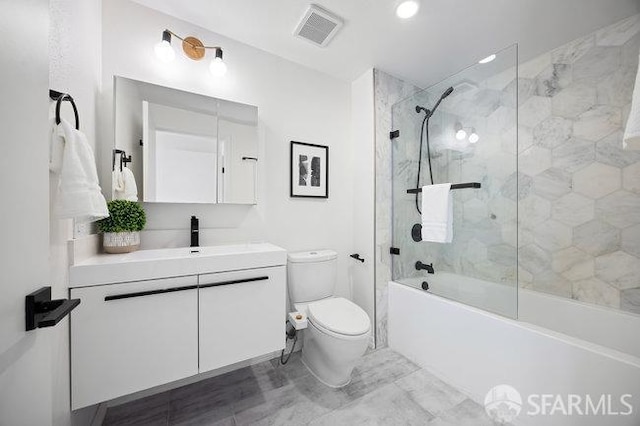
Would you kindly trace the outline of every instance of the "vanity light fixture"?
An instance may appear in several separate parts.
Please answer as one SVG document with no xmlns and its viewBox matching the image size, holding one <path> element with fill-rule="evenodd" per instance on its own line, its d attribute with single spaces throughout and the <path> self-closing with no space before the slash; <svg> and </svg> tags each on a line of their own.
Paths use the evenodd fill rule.
<svg viewBox="0 0 640 426">
<path fill-rule="evenodd" d="M 463 128 L 461 123 L 459 122 L 458 121 L 455 125 L 455 132 L 456 130 L 455 136 L 457 140 L 463 140 L 467 137 L 467 133 L 466 132 Z"/>
<path fill-rule="evenodd" d="M 396 14 L 399 18 L 403 19 L 407 19 L 412 17 L 416 15 L 420 7 L 420 4 L 418 0 L 403 0 L 397 3 L 396 10 Z"/>
<path fill-rule="evenodd" d="M 175 53 L 171 45 L 171 34 L 168 30 L 164 30 L 162 36 L 162 40 L 154 46 L 154 50 L 157 57 L 163 62 L 167 63 L 172 61 L 175 57 Z"/>
<path fill-rule="evenodd" d="M 479 139 L 479 135 L 476 132 L 475 128 L 472 128 L 471 130 L 471 134 L 470 134 L 468 139 L 470 143 L 474 144 L 478 142 L 480 138 Z"/>
<path fill-rule="evenodd" d="M 164 62 L 171 62 L 175 57 L 175 52 L 171 44 L 172 35 L 182 41 L 182 50 L 187 57 L 195 61 L 198 61 L 204 58 L 206 49 L 215 49 L 215 57 L 211 62 L 209 67 L 210 71 L 214 76 L 219 77 L 223 76 L 227 72 L 227 67 L 223 60 L 223 49 L 219 46 L 205 46 L 198 38 L 191 36 L 185 38 L 181 37 L 166 28 L 162 34 L 162 40 L 155 45 L 154 49 L 157 57 Z"/>
</svg>

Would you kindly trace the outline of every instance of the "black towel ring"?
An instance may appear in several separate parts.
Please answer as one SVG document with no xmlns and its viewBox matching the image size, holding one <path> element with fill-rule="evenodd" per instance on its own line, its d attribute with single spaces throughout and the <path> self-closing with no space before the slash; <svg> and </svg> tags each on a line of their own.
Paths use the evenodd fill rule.
<svg viewBox="0 0 640 426">
<path fill-rule="evenodd" d="M 50 98 L 56 100 L 56 124 L 60 124 L 61 121 L 60 114 L 61 105 L 64 100 L 69 101 L 73 107 L 75 119 L 75 126 L 76 130 L 79 130 L 79 116 L 78 112 L 77 107 L 73 99 L 69 94 L 57 92 L 50 89 Z"/>
</svg>

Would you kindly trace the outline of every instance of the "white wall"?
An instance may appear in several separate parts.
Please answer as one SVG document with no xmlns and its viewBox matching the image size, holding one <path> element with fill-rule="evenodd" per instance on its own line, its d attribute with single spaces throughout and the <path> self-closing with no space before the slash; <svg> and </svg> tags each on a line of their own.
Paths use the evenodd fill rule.
<svg viewBox="0 0 640 426">
<path fill-rule="evenodd" d="M 77 104 L 80 120 L 80 128 L 87 136 L 90 143 L 95 147 L 96 135 L 96 104 L 100 81 L 101 0 L 49 0 L 51 24 L 49 34 L 49 86 L 53 89 L 71 94 Z M 69 342 L 69 329 L 68 318 L 52 329 L 53 403 L 53 425 L 65 425 L 70 423 Z M 53 296 L 59 298 L 68 298 L 68 256 L 67 241 L 73 238 L 73 225 L 71 220 L 60 220 L 50 215 L 50 226 L 49 259 L 50 275 L 49 282 L 52 286 Z M 50 175 L 51 208 L 54 202 L 55 189 L 58 183 L 55 175 Z M 73 116 L 71 105 L 65 104 L 62 108 L 64 118 L 72 122 Z M 79 229 L 79 234 L 86 234 L 90 229 Z M 54 114 L 53 108 L 55 103 L 51 102 L 50 115 Z M 83 424 L 84 420 L 80 420 L 77 424 Z"/>
<path fill-rule="evenodd" d="M 352 200 L 354 175 L 351 167 L 350 128 L 350 88 L 349 84 L 198 27 L 125 0 L 103 1 L 103 88 L 100 109 L 100 151 L 101 179 L 105 188 L 110 176 L 110 154 L 113 144 L 112 106 L 113 76 L 117 75 L 202 94 L 259 106 L 261 141 L 258 200 L 258 206 L 204 205 L 145 205 L 148 216 L 148 230 L 143 233 L 143 248 L 178 246 L 187 246 L 189 239 L 189 218 L 194 214 L 200 217 L 201 244 L 209 245 L 258 240 L 266 240 L 292 251 L 320 248 L 335 248 L 339 253 L 339 294 L 348 294 L 348 267 L 353 260 L 348 257 L 352 247 Z M 289 144 L 291 140 L 330 145 L 329 200 L 293 199 L 289 197 Z M 229 70 L 222 80 L 217 81 L 208 73 L 208 60 L 193 62 L 178 51 L 174 62 L 168 65 L 158 62 L 152 48 L 160 39 L 165 27 L 183 36 L 192 35 L 199 37 L 208 45 L 222 45 Z M 133 152 L 134 158 L 141 152 Z"/>
<path fill-rule="evenodd" d="M 0 252 L 0 269 L 2 276 L 0 283 L 0 426 L 51 426 L 52 388 L 51 340 L 57 333 L 44 329 L 25 332 L 25 296 L 48 283 L 48 219 L 47 215 L 48 195 L 48 131 L 47 116 L 49 7 L 47 0 L 1 0 L 0 5 L 0 51 L 3 55 L 0 70 L 0 123 L 2 127 L 4 152 L 0 159 L 0 195 L 2 199 L 0 230 L 3 242 Z"/>
<path fill-rule="evenodd" d="M 353 163 L 352 168 L 355 178 L 353 182 L 353 211 L 354 253 L 358 253 L 365 260 L 364 264 L 353 260 L 351 267 L 353 300 L 360 306 L 364 308 L 372 322 L 372 329 L 375 333 L 375 315 L 374 298 L 375 276 L 375 244 L 374 240 L 375 218 L 374 198 L 375 194 L 375 127 L 374 104 L 374 72 L 371 68 L 351 84 L 351 115 L 352 153 Z"/>
</svg>

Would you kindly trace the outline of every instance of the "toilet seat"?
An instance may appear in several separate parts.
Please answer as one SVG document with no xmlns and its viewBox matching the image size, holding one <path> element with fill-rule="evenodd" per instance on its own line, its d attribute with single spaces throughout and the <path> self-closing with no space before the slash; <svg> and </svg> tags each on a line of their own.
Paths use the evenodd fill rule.
<svg viewBox="0 0 640 426">
<path fill-rule="evenodd" d="M 338 298 L 330 298 L 312 303 L 308 306 L 308 316 L 313 325 L 322 331 L 343 336 L 360 336 L 366 334 L 370 331 L 370 319 L 364 310 L 354 303 L 344 298 L 336 297 Z"/>
</svg>

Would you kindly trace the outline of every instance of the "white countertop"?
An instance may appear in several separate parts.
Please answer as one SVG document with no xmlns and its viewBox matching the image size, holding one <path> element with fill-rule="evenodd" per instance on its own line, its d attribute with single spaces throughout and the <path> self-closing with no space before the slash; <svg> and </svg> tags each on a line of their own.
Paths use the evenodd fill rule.
<svg viewBox="0 0 640 426">
<path fill-rule="evenodd" d="M 210 273 L 286 265 L 287 251 L 270 243 L 250 243 L 245 244 L 189 248 L 191 247 L 147 250 L 143 250 L 124 254 L 98 254 L 70 267 L 70 282 L 69 287 L 73 288 L 124 282 Z"/>
</svg>

